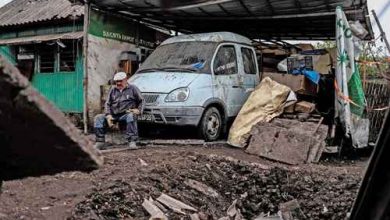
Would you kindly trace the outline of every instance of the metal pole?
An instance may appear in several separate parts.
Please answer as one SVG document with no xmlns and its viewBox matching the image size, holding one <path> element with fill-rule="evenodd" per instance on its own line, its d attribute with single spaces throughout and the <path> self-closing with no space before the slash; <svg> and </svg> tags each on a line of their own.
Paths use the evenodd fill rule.
<svg viewBox="0 0 390 220">
<path fill-rule="evenodd" d="M 88 58 L 88 37 L 89 21 L 90 3 L 86 0 L 84 6 L 84 21 L 83 30 L 84 34 L 83 39 L 83 87 L 83 117 L 84 133 L 87 134 L 88 132 L 88 66 L 87 62 Z"/>
<path fill-rule="evenodd" d="M 386 34 L 383 29 L 379 20 L 375 11 L 376 10 L 372 10 L 372 13 L 377 24 L 380 31 L 380 33 L 381 37 L 385 43 L 387 48 L 390 54 L 390 45 L 387 39 Z"/>
</svg>

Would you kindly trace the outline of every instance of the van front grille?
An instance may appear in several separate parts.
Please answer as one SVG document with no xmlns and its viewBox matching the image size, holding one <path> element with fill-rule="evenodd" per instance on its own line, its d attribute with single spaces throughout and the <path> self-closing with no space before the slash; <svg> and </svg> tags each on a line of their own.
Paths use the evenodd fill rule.
<svg viewBox="0 0 390 220">
<path fill-rule="evenodd" d="M 159 94 L 150 94 L 144 93 L 142 94 L 146 104 L 152 104 L 156 103 L 159 96 Z"/>
</svg>

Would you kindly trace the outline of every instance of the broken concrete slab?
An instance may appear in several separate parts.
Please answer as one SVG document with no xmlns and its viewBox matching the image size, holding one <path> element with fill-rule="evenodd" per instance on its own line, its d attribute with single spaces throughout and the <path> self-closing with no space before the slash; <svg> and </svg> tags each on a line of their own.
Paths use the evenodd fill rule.
<svg viewBox="0 0 390 220">
<path fill-rule="evenodd" d="M 0 177 L 4 180 L 26 177 L 27 176 L 36 176 L 74 170 L 89 171 L 96 168 L 103 163 L 103 158 L 93 147 L 91 142 L 55 107 L 33 88 L 25 77 L 21 75 L 17 69 L 8 63 L 0 56 L 0 141 L 1 145 L 0 150 Z"/>
<path fill-rule="evenodd" d="M 282 119 L 278 118 L 269 123 L 260 123 L 255 126 L 254 127 L 251 132 L 251 139 L 246 151 L 248 153 L 292 165 L 296 165 L 315 161 L 318 157 L 318 151 L 323 150 L 324 143 L 323 143 L 327 135 L 327 126 L 323 125 L 319 126 L 317 131 L 314 135 L 313 132 L 317 127 L 317 123 L 307 122 L 301 122 L 296 120 Z"/>
</svg>

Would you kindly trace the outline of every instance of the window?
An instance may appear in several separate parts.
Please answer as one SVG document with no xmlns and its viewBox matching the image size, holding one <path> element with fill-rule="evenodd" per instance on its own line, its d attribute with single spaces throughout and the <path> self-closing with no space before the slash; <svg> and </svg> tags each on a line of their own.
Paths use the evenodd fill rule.
<svg viewBox="0 0 390 220">
<path fill-rule="evenodd" d="M 56 42 L 51 42 L 42 44 L 37 47 L 37 52 L 39 55 L 39 73 L 52 73 L 60 71 L 61 72 L 73 72 L 75 71 L 77 52 L 77 43 L 72 43 L 71 41 L 63 42 L 60 41 Z"/>
<path fill-rule="evenodd" d="M 244 72 L 247 74 L 256 74 L 256 63 L 254 55 L 252 50 L 251 49 L 242 47 L 241 50 L 243 60 Z"/>
<path fill-rule="evenodd" d="M 235 74 L 238 72 L 237 69 L 237 65 L 236 54 L 235 49 L 233 45 L 231 45 L 221 46 L 217 53 L 214 62 L 213 67 L 215 76 L 216 75 L 226 75 Z"/>
<path fill-rule="evenodd" d="M 55 70 L 55 48 L 51 46 L 45 46 L 47 47 L 43 47 L 39 48 L 39 55 L 40 59 L 39 68 L 39 72 L 44 73 L 53 73 Z"/>
<path fill-rule="evenodd" d="M 59 47 L 59 71 L 66 72 L 74 72 L 75 70 L 76 59 L 77 53 L 77 44 L 75 43 L 67 43 L 63 44 L 66 47 Z"/>
</svg>

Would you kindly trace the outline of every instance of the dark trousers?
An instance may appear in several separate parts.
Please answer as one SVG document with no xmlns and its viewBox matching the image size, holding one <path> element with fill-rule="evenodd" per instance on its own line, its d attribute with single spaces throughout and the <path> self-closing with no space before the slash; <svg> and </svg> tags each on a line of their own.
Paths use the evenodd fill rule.
<svg viewBox="0 0 390 220">
<path fill-rule="evenodd" d="M 117 122 L 121 124 L 126 124 L 126 137 L 128 141 L 136 141 L 138 138 L 138 129 L 136 116 L 131 113 L 125 113 L 123 114 L 113 115 L 113 118 L 114 122 Z M 100 114 L 95 117 L 94 129 L 95 128 L 96 141 L 99 142 L 104 142 L 105 140 L 105 135 L 107 131 L 108 125 L 106 117 L 106 115 L 102 114 Z"/>
</svg>

